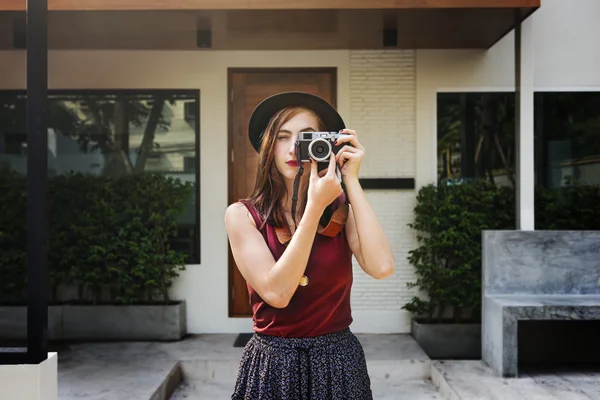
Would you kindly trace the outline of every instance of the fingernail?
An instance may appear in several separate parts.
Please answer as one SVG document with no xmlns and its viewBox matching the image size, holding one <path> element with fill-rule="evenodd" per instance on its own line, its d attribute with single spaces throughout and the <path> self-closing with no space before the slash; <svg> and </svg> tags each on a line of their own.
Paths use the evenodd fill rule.
<svg viewBox="0 0 600 400">
<path fill-rule="evenodd" d="M 337 146 L 338 144 L 338 140 L 335 140 L 337 141 L 333 144 Z"/>
</svg>

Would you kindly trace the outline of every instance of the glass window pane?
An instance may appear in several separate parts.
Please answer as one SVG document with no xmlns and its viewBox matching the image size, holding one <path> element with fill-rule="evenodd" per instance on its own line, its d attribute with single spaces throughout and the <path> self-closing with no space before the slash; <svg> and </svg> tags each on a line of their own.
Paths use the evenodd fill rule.
<svg viewBox="0 0 600 400">
<path fill-rule="evenodd" d="M 463 182 L 478 179 L 485 179 L 500 185 L 514 186 L 515 175 L 514 93 L 443 93 L 438 95 L 438 130 L 437 152 L 438 156 L 438 182 Z"/>
<path fill-rule="evenodd" d="M 539 186 L 536 191 L 536 227 L 549 229 L 600 230 L 600 92 L 541 92 L 535 94 L 536 106 L 535 128 L 536 138 L 536 179 Z"/>
<path fill-rule="evenodd" d="M 108 178 L 120 178 L 142 173 L 153 173 L 190 183 L 192 187 L 189 197 L 178 218 L 178 233 L 171 241 L 172 248 L 187 255 L 187 263 L 199 263 L 199 212 L 197 195 L 198 181 L 198 124 L 199 96 L 197 91 L 147 91 L 143 90 L 123 91 L 106 91 L 84 90 L 80 91 L 51 91 L 49 95 L 48 132 L 48 172 L 50 177 L 79 173 Z M 25 176 L 27 171 L 26 105 L 24 91 L 0 91 L 0 167 Z"/>
</svg>

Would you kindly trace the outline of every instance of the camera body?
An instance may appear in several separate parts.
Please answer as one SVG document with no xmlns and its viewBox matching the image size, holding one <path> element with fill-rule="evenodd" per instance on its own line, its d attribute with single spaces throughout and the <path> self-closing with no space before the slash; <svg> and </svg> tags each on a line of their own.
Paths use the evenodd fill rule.
<svg viewBox="0 0 600 400">
<path fill-rule="evenodd" d="M 336 146 L 335 143 L 338 139 L 349 135 L 342 134 L 335 132 L 300 132 L 298 139 L 298 149 L 301 162 L 309 162 L 311 158 L 316 161 L 320 171 L 328 167 L 330 154 L 336 155 L 342 147 L 350 143 L 341 143 Z"/>
</svg>

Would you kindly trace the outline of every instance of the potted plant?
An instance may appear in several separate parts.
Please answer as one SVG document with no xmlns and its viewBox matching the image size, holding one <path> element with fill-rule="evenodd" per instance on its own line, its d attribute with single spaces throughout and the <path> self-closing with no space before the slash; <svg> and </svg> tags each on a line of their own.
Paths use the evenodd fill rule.
<svg viewBox="0 0 600 400">
<path fill-rule="evenodd" d="M 178 272 L 184 269 L 186 256 L 172 249 L 169 242 L 176 232 L 178 217 L 191 193 L 191 184 L 156 173 L 142 173 L 115 177 L 78 173 L 73 173 L 49 178 L 48 227 L 48 265 L 50 276 L 49 338 L 77 340 L 178 340 L 187 332 L 185 302 L 172 300 L 169 296 L 169 290 Z M 21 340 L 26 338 L 25 292 L 26 286 L 25 177 L 9 171 L 0 172 L 0 188 L 4 194 L 1 200 L 3 213 L 0 217 L 0 275 L 4 277 L 0 283 L 0 339 Z"/>
<path fill-rule="evenodd" d="M 511 188 L 498 186 L 483 180 L 452 185 L 448 183 L 423 187 L 418 194 L 414 220 L 409 226 L 417 231 L 418 247 L 409 252 L 409 261 L 415 268 L 417 281 L 407 283 L 410 288 L 417 287 L 423 292 L 420 296 L 415 296 L 401 308 L 413 313 L 411 333 L 431 359 L 479 359 L 481 354 L 481 231 L 487 229 L 511 229 L 514 224 L 514 192 Z"/>
</svg>

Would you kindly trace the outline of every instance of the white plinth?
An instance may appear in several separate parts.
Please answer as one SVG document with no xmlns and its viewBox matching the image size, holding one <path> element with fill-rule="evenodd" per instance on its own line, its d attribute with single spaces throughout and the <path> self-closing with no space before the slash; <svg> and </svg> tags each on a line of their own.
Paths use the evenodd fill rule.
<svg viewBox="0 0 600 400">
<path fill-rule="evenodd" d="M 48 353 L 48 358 L 39 364 L 27 365 L 0 365 L 0 398 L 14 400 L 57 400 L 58 396 L 57 391 L 57 353 Z"/>
</svg>

